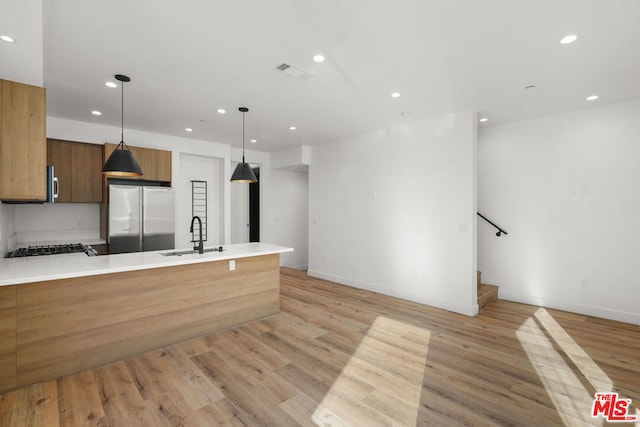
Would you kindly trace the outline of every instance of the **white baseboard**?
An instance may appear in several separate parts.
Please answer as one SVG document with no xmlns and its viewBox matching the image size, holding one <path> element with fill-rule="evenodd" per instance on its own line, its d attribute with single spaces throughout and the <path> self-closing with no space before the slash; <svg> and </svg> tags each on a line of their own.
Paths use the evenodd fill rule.
<svg viewBox="0 0 640 427">
<path fill-rule="evenodd" d="M 304 265 L 297 266 L 293 266 L 281 265 L 284 267 L 290 268 L 296 270 L 304 271 L 308 269 L 308 265 L 306 264 Z"/>
<path fill-rule="evenodd" d="M 323 279 L 350 286 L 410 301 L 450 311 L 468 316 L 475 316 L 480 311 L 477 303 L 470 306 L 467 306 L 453 302 L 436 298 L 426 298 L 422 295 L 417 295 L 412 293 L 400 292 L 394 289 L 390 289 L 348 278 L 340 276 L 329 274 L 314 270 L 310 270 L 306 273 L 310 276 Z"/>
<path fill-rule="evenodd" d="M 569 303 L 564 301 L 506 292 L 499 290 L 499 299 L 549 308 L 602 318 L 640 325 L 640 313 L 632 313 L 609 309 L 601 307 L 591 306 Z"/>
</svg>

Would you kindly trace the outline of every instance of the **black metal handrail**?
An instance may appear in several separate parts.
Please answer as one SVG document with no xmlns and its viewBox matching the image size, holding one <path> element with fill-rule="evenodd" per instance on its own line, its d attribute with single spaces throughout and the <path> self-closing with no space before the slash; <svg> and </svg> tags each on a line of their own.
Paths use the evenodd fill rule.
<svg viewBox="0 0 640 427">
<path fill-rule="evenodd" d="M 478 217 L 479 216 L 490 224 L 498 230 L 496 233 L 496 236 L 500 237 L 502 233 L 503 234 L 507 235 L 509 233 L 508 232 L 497 225 L 479 212 L 477 212 Z"/>
</svg>

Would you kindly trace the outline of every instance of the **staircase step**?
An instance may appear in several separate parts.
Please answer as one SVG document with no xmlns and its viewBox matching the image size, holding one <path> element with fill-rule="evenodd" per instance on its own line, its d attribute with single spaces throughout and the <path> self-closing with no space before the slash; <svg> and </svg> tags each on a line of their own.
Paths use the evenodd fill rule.
<svg viewBox="0 0 640 427">
<path fill-rule="evenodd" d="M 477 271 L 477 283 L 478 289 L 481 285 L 481 276 L 482 272 L 481 271 Z"/>
<path fill-rule="evenodd" d="M 479 284 L 477 292 L 477 299 L 479 307 L 481 308 L 492 302 L 497 301 L 498 297 L 498 291 L 499 287 L 494 285 L 484 284 Z"/>
</svg>

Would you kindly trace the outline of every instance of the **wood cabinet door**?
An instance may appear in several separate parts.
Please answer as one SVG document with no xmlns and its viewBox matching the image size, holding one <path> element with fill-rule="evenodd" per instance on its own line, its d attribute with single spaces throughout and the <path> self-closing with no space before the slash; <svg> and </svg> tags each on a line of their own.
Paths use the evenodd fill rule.
<svg viewBox="0 0 640 427">
<path fill-rule="evenodd" d="M 53 166 L 55 175 L 58 179 L 58 194 L 57 203 L 100 203 L 102 199 L 102 163 L 103 149 L 101 145 L 51 139 L 47 139 L 47 164 Z"/>
<path fill-rule="evenodd" d="M 54 166 L 54 174 L 58 179 L 58 198 L 54 201 L 57 203 L 67 203 L 72 201 L 72 180 L 71 149 L 72 143 L 68 141 L 49 139 L 47 141 L 47 165 Z"/>
<path fill-rule="evenodd" d="M 46 130 L 45 95 L 44 88 L 4 80 L 0 80 L 0 197 L 4 200 L 44 200 L 46 196 Z"/>
<path fill-rule="evenodd" d="M 82 203 L 98 203 L 102 202 L 102 176 L 101 172 L 103 164 L 102 160 L 103 156 L 103 148 L 99 145 L 83 143 L 71 143 L 70 157 L 72 181 L 72 201 Z"/>
<path fill-rule="evenodd" d="M 143 153 L 143 162 L 147 170 L 142 170 L 145 174 L 145 179 L 156 181 L 162 181 L 171 182 L 171 151 L 149 149 L 145 149 Z"/>
</svg>

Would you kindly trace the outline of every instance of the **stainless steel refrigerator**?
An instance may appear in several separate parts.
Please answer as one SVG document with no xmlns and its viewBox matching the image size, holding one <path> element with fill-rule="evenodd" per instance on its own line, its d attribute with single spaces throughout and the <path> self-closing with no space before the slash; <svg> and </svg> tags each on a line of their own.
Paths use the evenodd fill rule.
<svg viewBox="0 0 640 427">
<path fill-rule="evenodd" d="M 121 185 L 109 184 L 108 242 L 110 254 L 169 249 L 175 249 L 175 193 L 174 188 L 154 186 Z"/>
</svg>

